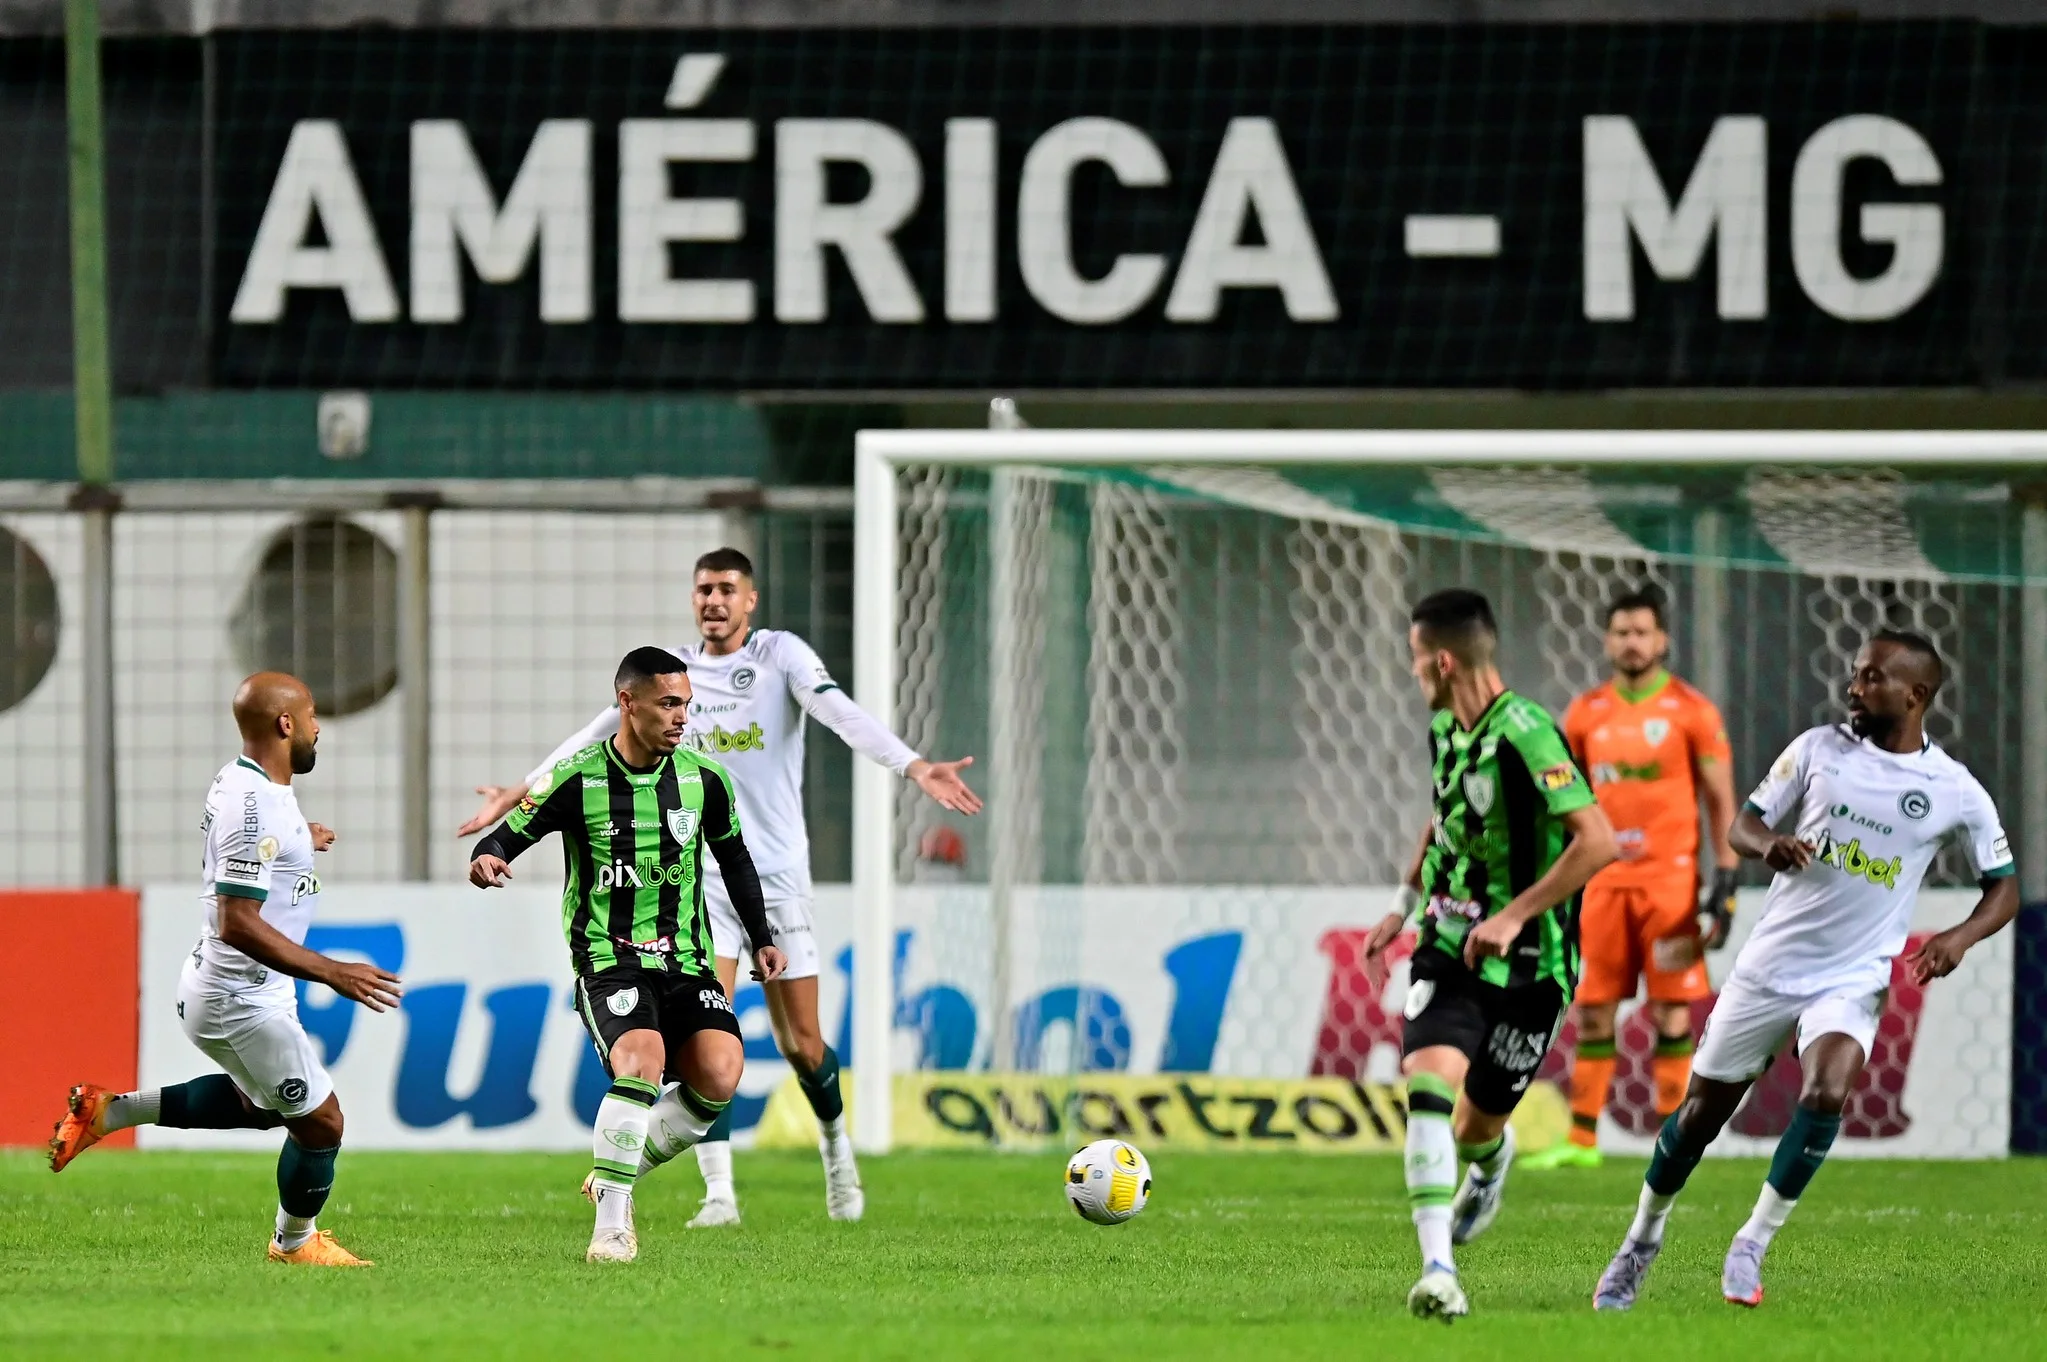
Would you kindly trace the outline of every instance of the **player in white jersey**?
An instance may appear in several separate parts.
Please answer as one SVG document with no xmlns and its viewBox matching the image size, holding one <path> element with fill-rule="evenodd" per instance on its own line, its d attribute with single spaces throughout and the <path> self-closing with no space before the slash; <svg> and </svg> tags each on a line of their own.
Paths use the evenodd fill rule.
<svg viewBox="0 0 2047 1362">
<path fill-rule="evenodd" d="M 865 1206 L 840 1094 L 838 1058 L 824 1041 L 818 1015 L 819 954 L 813 931 L 808 837 L 803 813 L 804 727 L 806 715 L 832 729 L 850 748 L 911 781 L 943 807 L 966 815 L 978 812 L 982 803 L 959 775 L 973 761 L 928 762 L 844 694 L 811 647 L 791 632 L 752 628 L 751 618 L 758 601 L 750 559 L 734 548 L 705 553 L 695 564 L 693 603 L 701 643 L 671 649 L 686 660 L 694 690 L 688 739 L 730 771 L 777 945 L 789 960 L 785 976 L 763 986 L 774 1034 L 820 1124 L 829 1216 L 835 1219 L 859 1220 Z M 739 1223 L 732 1177 L 729 1117 L 722 1117 L 695 1149 L 707 1192 L 693 1228 Z M 617 731 L 618 711 L 611 707 L 561 743 L 518 787 L 481 787 L 486 803 L 460 831 L 465 835 L 491 827 L 558 760 Z M 747 940 L 714 862 L 704 879 L 719 978 L 730 993 Z"/>
<path fill-rule="evenodd" d="M 74 1087 L 49 1149 L 54 1172 L 111 1132 L 147 1123 L 189 1129 L 288 1129 L 278 1164 L 279 1207 L 268 1253 L 271 1261 L 317 1266 L 368 1267 L 315 1224 L 331 1190 L 343 1129 L 342 1111 L 318 1051 L 298 1020 L 294 978 L 315 981 L 379 1013 L 398 1004 L 399 979 L 373 965 L 345 963 L 305 949 L 303 942 L 322 887 L 312 858 L 333 844 L 335 833 L 302 817 L 291 781 L 314 767 L 319 726 L 311 694 L 301 681 L 282 673 L 257 673 L 240 684 L 232 705 L 244 751 L 212 780 L 203 813 L 202 936 L 181 974 L 176 1007 L 183 1028 L 196 1047 L 226 1072 L 158 1089 L 115 1093 L 88 1083 Z"/>
<path fill-rule="evenodd" d="M 1971 773 L 1924 736 L 1924 716 L 1944 677 L 1934 645 L 1916 634 L 1887 630 L 1874 634 L 1857 655 L 1848 690 L 1848 723 L 1809 730 L 1787 747 L 1736 819 L 1730 839 L 1737 852 L 1775 870 L 1764 910 L 1707 1020 L 1685 1101 L 1660 1131 L 1634 1222 L 1595 1290 L 1595 1309 L 1630 1309 L 1662 1244 L 1668 1212 L 1691 1171 L 1788 1036 L 1795 1031 L 1803 1078 L 1800 1097 L 1753 1212 L 1734 1238 L 1723 1265 L 1723 1297 L 1751 1308 L 1762 1301 L 1761 1260 L 1834 1142 L 1843 1109 L 1866 1061 L 1923 876 L 1945 840 L 1958 840 L 1977 874 L 1983 895 L 1966 920 L 1926 940 L 1904 965 L 1921 984 L 1951 973 L 1970 947 L 2009 924 L 2019 907 L 2013 861 L 1993 802 Z"/>
</svg>

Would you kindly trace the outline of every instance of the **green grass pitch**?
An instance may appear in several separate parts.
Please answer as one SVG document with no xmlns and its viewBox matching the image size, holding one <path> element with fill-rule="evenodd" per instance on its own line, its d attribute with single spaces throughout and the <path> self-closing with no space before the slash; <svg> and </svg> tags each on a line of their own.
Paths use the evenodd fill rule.
<svg viewBox="0 0 2047 1362">
<path fill-rule="evenodd" d="M 55 1177 L 28 1151 L 0 1154 L 0 1358 L 414 1357 L 601 1358 L 731 1357 L 1112 1359 L 1431 1356 L 1535 1359 L 2006 1358 L 2047 1347 L 2047 1161 L 1948 1165 L 1838 1161 L 1824 1169 L 1766 1264 L 1767 1302 L 1753 1313 L 1720 1302 L 1719 1257 L 1754 1197 L 1762 1164 L 1710 1160 L 1695 1177 L 1642 1303 L 1629 1317 L 1594 1316 L 1589 1293 L 1633 1206 L 1641 1163 L 1516 1176 L 1497 1227 L 1461 1257 L 1474 1316 L 1451 1327 L 1408 1319 L 1402 1304 L 1418 1265 L 1394 1158 L 1162 1155 L 1150 1209 L 1127 1227 L 1094 1228 L 1065 1206 L 1058 1157 L 909 1155 L 867 1161 L 868 1220 L 855 1226 L 828 1223 L 814 1157 L 741 1153 L 738 1164 L 745 1225 L 737 1230 L 685 1231 L 700 1186 L 691 1167 L 664 1170 L 641 1189 L 641 1261 L 626 1268 L 582 1264 L 591 1216 L 576 1192 L 585 1165 L 572 1155 L 345 1154 L 324 1225 L 379 1266 L 362 1274 L 284 1269 L 262 1261 L 274 1195 L 270 1161 L 259 1156 L 94 1152 Z"/>
</svg>

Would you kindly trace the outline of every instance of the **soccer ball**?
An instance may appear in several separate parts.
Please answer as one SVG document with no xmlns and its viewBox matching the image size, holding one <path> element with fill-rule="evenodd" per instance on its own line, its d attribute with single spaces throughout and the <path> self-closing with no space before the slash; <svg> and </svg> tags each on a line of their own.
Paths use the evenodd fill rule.
<svg viewBox="0 0 2047 1362">
<path fill-rule="evenodd" d="M 1068 1200 L 1084 1219 L 1100 1225 L 1117 1225 L 1136 1216 L 1145 1207 L 1152 1185 L 1150 1167 L 1144 1155 L 1132 1145 L 1115 1139 L 1104 1139 L 1082 1148 L 1069 1161 L 1066 1169 L 1065 1190 Z"/>
</svg>

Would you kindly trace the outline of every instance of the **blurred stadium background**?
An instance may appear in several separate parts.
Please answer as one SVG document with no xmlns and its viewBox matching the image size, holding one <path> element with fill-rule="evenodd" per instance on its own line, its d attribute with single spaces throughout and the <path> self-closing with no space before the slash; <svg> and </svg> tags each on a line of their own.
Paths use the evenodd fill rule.
<svg viewBox="0 0 2047 1362">
<path fill-rule="evenodd" d="M 761 623 L 802 633 L 843 678 L 853 676 L 855 432 L 985 427 L 990 397 L 1011 394 L 1033 428 L 1272 431 L 2039 430 L 2047 425 L 2047 32 L 2020 5 L 1902 0 L 1854 20 L 1787 3 L 1543 4 L 1378 3 L 551 4 L 104 3 L 98 105 L 67 80 L 63 4 L 16 0 L 0 14 L 0 886 L 7 1065 L 0 1142 L 39 1143 L 67 1082 L 172 1081 L 197 1069 L 163 1002 L 197 925 L 190 893 L 200 792 L 234 744 L 224 701 L 240 674 L 281 665 L 310 680 L 329 723 L 304 803 L 343 837 L 328 859 L 325 946 L 400 962 L 415 985 L 401 1026 L 354 1026 L 331 999 L 305 998 L 364 1147 L 569 1148 L 586 1139 L 592 1063 L 567 1010 L 546 848 L 488 911 L 460 886 L 472 786 L 511 780 L 604 702 L 608 667 L 628 646 L 688 637 L 687 564 L 706 547 L 737 543 L 760 565 Z M 1885 623 L 1927 630 L 1955 664 L 1934 727 L 2000 800 L 2033 908 L 1946 993 L 1899 998 L 1850 1142 L 1860 1151 L 1992 1155 L 2047 1143 L 2047 485 L 2037 467 L 1750 464 L 1685 475 L 1648 459 L 1584 468 L 1359 470 L 1304 487 L 1024 470 L 901 472 L 893 717 L 927 753 L 978 755 L 990 817 L 953 825 L 902 802 L 890 1030 L 900 1143 L 1064 1142 L 1063 1120 L 1130 1120 L 1168 1072 L 1290 1102 L 1296 1137 L 1334 1147 L 1391 1148 L 1390 1013 L 1364 992 L 1352 958 L 1423 808 L 1419 723 L 1400 640 L 1406 600 L 1452 581 L 1484 586 L 1504 614 L 1509 680 L 1555 708 L 1600 678 L 1601 601 L 1643 579 L 1670 589 L 1676 666 L 1723 704 L 1745 789 L 1796 731 L 1829 715 L 1859 634 Z M 813 731 L 807 789 L 827 960 L 826 1034 L 850 1047 L 854 777 L 845 748 Z M 774 1139 L 780 1070 L 755 990 L 741 1129 Z M 50 966 L 85 938 L 99 956 L 90 1026 L 71 1025 L 84 982 Z M 1647 1134 L 1645 1065 L 1625 1066 L 1615 1139 Z M 1739 1129 L 1758 1139 L 1781 1127 L 1781 1083 Z M 1137 1138 L 1215 1141 L 1185 1113 Z M 1060 1113 L 1080 1074 L 1102 1104 Z"/>
</svg>

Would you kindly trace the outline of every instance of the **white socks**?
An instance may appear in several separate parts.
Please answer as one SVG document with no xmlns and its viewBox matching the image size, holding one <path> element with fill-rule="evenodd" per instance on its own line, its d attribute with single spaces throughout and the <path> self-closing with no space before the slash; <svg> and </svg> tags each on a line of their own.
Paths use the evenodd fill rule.
<svg viewBox="0 0 2047 1362">
<path fill-rule="evenodd" d="M 161 1089 L 150 1089 L 117 1095 L 108 1102 L 103 1113 L 101 1123 L 103 1134 L 142 1125 L 158 1123 L 161 1113 Z"/>
<path fill-rule="evenodd" d="M 1454 1268 L 1451 1250 L 1451 1204 L 1461 1172 L 1449 1116 L 1437 1112 L 1411 1109 L 1407 1127 L 1405 1169 L 1407 1187 L 1425 1269 L 1433 1265 Z"/>
<path fill-rule="evenodd" d="M 629 1228 L 632 1187 L 638 1175 L 647 1145 L 651 1111 L 660 1094 L 657 1085 L 633 1077 L 617 1077 L 599 1104 L 592 1135 L 594 1191 L 597 1197 L 597 1230 Z"/>
<path fill-rule="evenodd" d="M 1656 1193 L 1645 1183 L 1639 1195 L 1637 1213 L 1628 1233 L 1629 1240 L 1644 1244 L 1660 1245 L 1664 1236 L 1665 1225 L 1678 1194 L 1663 1195 Z"/>
<path fill-rule="evenodd" d="M 706 1200 L 736 1201 L 732 1169 L 732 1146 L 729 1140 L 699 1142 L 695 1147 L 698 1165 L 704 1180 Z"/>
<path fill-rule="evenodd" d="M 316 1226 L 315 1217 L 302 1218 L 289 1215 L 280 1206 L 275 1219 L 275 1242 L 282 1251 L 289 1252 L 298 1248 L 311 1238 Z"/>
<path fill-rule="evenodd" d="M 821 1135 L 821 1151 L 827 1160 L 843 1160 L 851 1154 L 850 1138 L 845 1117 L 841 1115 L 830 1120 L 819 1120 Z"/>
<path fill-rule="evenodd" d="M 596 1218 L 595 1227 L 597 1231 L 630 1229 L 632 1224 L 632 1188 L 600 1179 L 592 1188 L 596 1195 Z"/>
<path fill-rule="evenodd" d="M 1776 1232 L 1782 1228 L 1797 1203 L 1795 1199 L 1786 1199 L 1766 1182 L 1750 1217 L 1738 1233 L 1737 1237 L 1756 1241 L 1767 1248 Z"/>
</svg>

